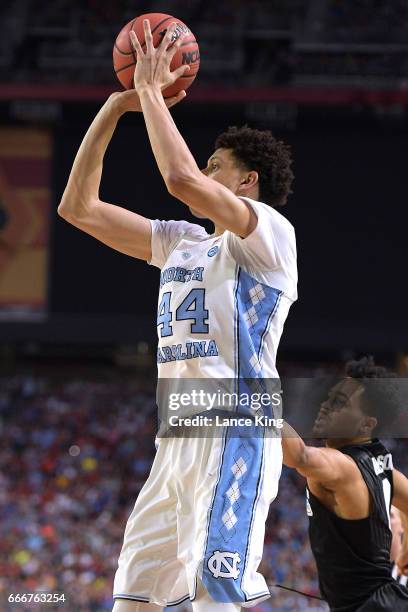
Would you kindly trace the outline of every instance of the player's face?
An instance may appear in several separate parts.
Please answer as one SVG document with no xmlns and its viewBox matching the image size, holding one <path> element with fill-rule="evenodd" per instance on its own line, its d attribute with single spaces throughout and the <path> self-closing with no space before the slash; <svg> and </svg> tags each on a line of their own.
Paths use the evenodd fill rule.
<svg viewBox="0 0 408 612">
<path fill-rule="evenodd" d="M 235 193 L 239 192 L 240 185 L 245 178 L 246 173 L 242 166 L 238 164 L 231 149 L 222 149 L 220 148 L 215 151 L 208 161 L 206 167 L 202 171 L 205 175 L 222 184 Z"/>
<path fill-rule="evenodd" d="M 215 151 L 209 159 L 205 168 L 201 170 L 203 174 L 225 186 L 226 187 L 236 194 L 240 194 L 240 186 L 245 180 L 246 176 L 248 173 L 242 166 L 238 164 L 234 157 L 231 149 L 224 149 L 220 148 Z M 197 218 L 204 218 L 191 208 L 189 209 Z"/>
<path fill-rule="evenodd" d="M 313 430 L 314 435 L 321 437 L 332 439 L 339 438 L 353 438 L 358 437 L 367 418 L 361 408 L 361 396 L 364 391 L 364 387 L 356 380 L 351 378 L 346 378 L 332 387 L 327 398 L 321 405 Z"/>
</svg>

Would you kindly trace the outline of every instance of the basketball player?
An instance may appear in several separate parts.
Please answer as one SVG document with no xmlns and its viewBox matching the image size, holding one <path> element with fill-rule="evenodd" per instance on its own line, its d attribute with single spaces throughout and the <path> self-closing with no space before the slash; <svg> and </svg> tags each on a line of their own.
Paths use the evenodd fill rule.
<svg viewBox="0 0 408 612">
<path fill-rule="evenodd" d="M 408 610 L 408 590 L 394 580 L 391 574 L 390 554 L 392 538 L 390 515 L 391 502 L 406 516 L 408 512 L 408 479 L 393 467 L 392 455 L 372 433 L 385 415 L 390 423 L 400 409 L 390 373 L 384 368 L 375 365 L 371 357 L 349 362 L 346 367 L 346 378 L 332 388 L 326 401 L 322 403 L 314 428 L 314 434 L 319 437 L 327 436 L 326 448 L 307 447 L 290 426 L 285 426 L 283 443 L 284 463 L 307 478 L 307 509 L 311 547 L 316 561 L 321 592 L 333 612 L 400 612 Z"/>
<path fill-rule="evenodd" d="M 234 379 L 238 381 L 258 377 L 277 378 L 275 363 L 277 348 L 289 307 L 296 298 L 297 275 L 295 234 L 292 225 L 274 208 L 286 202 L 293 177 L 289 148 L 267 132 L 235 127 L 220 136 L 205 169 L 201 172 L 167 109 L 185 96 L 184 92 L 166 104 L 160 91 L 172 84 L 185 68 L 170 72 L 170 61 L 180 42 L 168 51 L 175 27 L 170 28 L 161 45 L 154 50 L 149 24 L 145 21 L 146 55 L 133 37 L 138 60 L 134 79 L 135 90 L 113 94 L 96 116 L 79 149 L 58 211 L 66 220 L 115 249 L 161 268 L 158 316 L 158 361 L 159 379 Z M 281 440 L 273 437 L 240 439 L 226 426 L 218 436 L 203 439 L 161 437 L 151 472 L 137 500 L 127 524 L 114 585 L 115 612 L 154 611 L 190 598 L 195 612 L 234 612 L 270 597 L 266 582 L 257 569 L 262 556 L 265 523 L 269 505 L 276 496 L 282 461 Z M 209 236 L 201 226 L 183 221 L 154 221 L 100 200 L 99 191 L 104 155 L 120 116 L 127 111 L 142 111 L 156 162 L 169 192 L 198 216 L 213 220 L 215 231 Z"/>
</svg>

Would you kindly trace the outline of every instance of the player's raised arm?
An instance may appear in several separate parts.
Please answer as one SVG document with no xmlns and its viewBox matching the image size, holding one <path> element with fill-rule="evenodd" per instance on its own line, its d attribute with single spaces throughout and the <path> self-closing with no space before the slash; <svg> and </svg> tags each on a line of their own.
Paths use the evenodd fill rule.
<svg viewBox="0 0 408 612">
<path fill-rule="evenodd" d="M 359 472 L 353 460 L 336 449 L 307 446 L 294 429 L 285 422 L 282 435 L 283 463 L 289 467 L 294 468 L 305 477 L 315 480 L 328 487 L 333 486 L 340 481 L 349 479 L 358 476 Z"/>
<path fill-rule="evenodd" d="M 101 201 L 99 197 L 99 191 L 105 153 L 120 117 L 125 111 L 141 111 L 139 99 L 135 90 L 112 94 L 95 117 L 82 142 L 75 159 L 67 185 L 58 208 L 59 215 L 75 226 L 91 235 L 107 245 L 121 252 L 140 259 L 149 261 L 151 257 L 151 226 L 149 220 L 122 207 Z M 169 107 L 176 103 L 185 96 L 185 92 L 180 92 L 179 96 L 165 101 Z"/>
<path fill-rule="evenodd" d="M 165 105 L 161 91 L 172 84 L 188 69 L 188 64 L 170 72 L 170 63 L 182 42 L 180 38 L 170 49 L 168 49 L 175 27 L 169 28 L 161 44 L 154 48 L 149 22 L 144 20 L 144 30 L 146 45 L 146 52 L 144 52 L 134 32 L 129 32 L 137 57 L 134 84 L 139 95 L 151 145 L 159 168 L 169 192 L 202 216 L 210 219 L 220 228 L 229 230 L 242 237 L 248 236 L 257 226 L 257 217 L 252 208 L 241 200 L 227 187 L 207 177 L 205 172 L 201 172 Z M 243 170 L 241 176 L 237 178 L 240 188 L 240 195 L 249 195 L 258 181 L 258 172 L 247 172 Z"/>
</svg>

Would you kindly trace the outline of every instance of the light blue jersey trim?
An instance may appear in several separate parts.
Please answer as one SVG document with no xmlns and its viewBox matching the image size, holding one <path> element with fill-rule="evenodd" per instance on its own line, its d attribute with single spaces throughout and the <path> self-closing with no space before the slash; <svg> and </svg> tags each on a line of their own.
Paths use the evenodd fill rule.
<svg viewBox="0 0 408 612">
<path fill-rule="evenodd" d="M 262 462 L 260 470 L 260 478 L 258 484 L 257 493 L 252 512 L 250 530 L 248 539 L 247 544 L 247 548 L 245 558 L 245 565 L 243 571 L 243 575 L 244 577 L 247 570 L 247 565 L 251 543 L 252 537 L 253 528 L 257 506 L 259 501 L 264 480 L 265 451 L 265 428 L 264 430 L 262 452 Z M 262 593 L 258 594 L 252 594 L 249 596 L 247 591 L 244 591 L 248 602 L 251 596 L 252 599 L 262 595 Z"/>
<path fill-rule="evenodd" d="M 263 393 L 267 391 L 263 367 L 261 357 L 266 336 L 270 329 L 271 323 L 278 308 L 282 291 L 262 283 L 241 268 L 238 274 L 238 282 L 235 297 L 235 305 L 238 322 L 236 335 L 238 344 L 238 361 L 237 366 L 238 374 L 237 381 L 239 398 L 245 398 L 255 393 Z M 253 415 L 248 403 L 244 404 L 242 399 L 242 403 L 237 405 L 237 412 Z M 262 406 L 262 414 L 273 418 L 273 406 Z"/>
<path fill-rule="evenodd" d="M 237 427 L 229 426 L 226 437 L 219 480 L 217 484 L 209 525 L 203 568 L 202 581 L 212 598 L 218 602 L 244 602 L 255 595 L 244 592 L 241 585 L 246 565 L 254 514 L 262 480 L 264 439 L 256 435 L 255 427 Z"/>
<path fill-rule="evenodd" d="M 226 446 L 226 439 L 228 431 L 227 426 L 223 430 L 223 443 L 222 448 L 220 453 L 221 457 L 219 462 L 216 483 L 213 490 L 211 502 L 209 508 L 207 515 L 207 524 L 205 542 L 203 551 L 205 557 L 205 550 L 207 549 L 211 520 L 214 507 L 214 502 L 221 476 L 221 472 L 224 459 L 224 455 Z M 195 583 L 195 588 L 193 596 L 191 599 L 192 601 L 196 598 L 197 584 L 197 576 L 196 574 Z"/>
<path fill-rule="evenodd" d="M 233 388 L 234 393 L 238 393 L 238 386 L 237 379 L 239 375 L 239 345 L 238 334 L 239 310 L 237 294 L 238 290 L 240 269 L 239 266 L 236 266 L 235 273 L 234 300 L 234 390 Z"/>
<path fill-rule="evenodd" d="M 269 318 L 268 318 L 266 326 L 261 338 L 261 342 L 260 347 L 258 354 L 258 359 L 261 364 L 262 364 L 262 358 L 263 354 L 264 342 L 271 325 L 272 320 L 279 307 L 280 302 L 282 294 L 282 292 L 279 292 L 279 294 L 276 300 L 273 310 L 271 310 Z"/>
</svg>

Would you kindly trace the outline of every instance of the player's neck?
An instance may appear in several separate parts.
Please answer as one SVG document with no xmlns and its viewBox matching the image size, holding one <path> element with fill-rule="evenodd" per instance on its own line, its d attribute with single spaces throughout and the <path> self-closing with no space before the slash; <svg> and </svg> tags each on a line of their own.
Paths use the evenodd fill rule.
<svg viewBox="0 0 408 612">
<path fill-rule="evenodd" d="M 225 229 L 218 226 L 215 226 L 214 232 L 213 235 L 215 237 L 217 237 L 223 234 L 225 230 Z"/>
<path fill-rule="evenodd" d="M 343 439 L 339 438 L 326 440 L 326 447 L 338 449 L 344 446 L 353 445 L 366 444 L 372 441 L 372 438 L 364 436 L 348 439 Z"/>
</svg>

